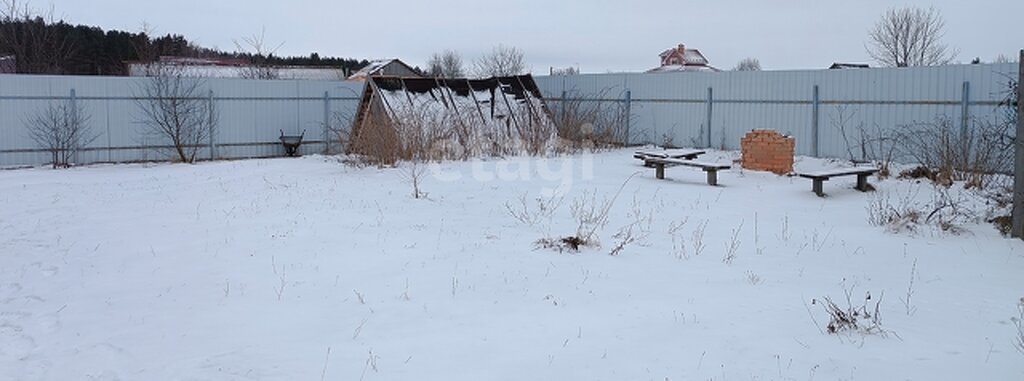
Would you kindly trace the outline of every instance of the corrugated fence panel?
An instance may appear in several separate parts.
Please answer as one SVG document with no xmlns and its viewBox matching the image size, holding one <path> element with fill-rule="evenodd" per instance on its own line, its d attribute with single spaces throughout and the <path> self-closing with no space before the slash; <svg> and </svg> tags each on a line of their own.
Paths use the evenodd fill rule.
<svg viewBox="0 0 1024 381">
<path fill-rule="evenodd" d="M 742 135 L 754 128 L 770 128 L 796 137 L 798 153 L 847 158 L 864 149 L 865 142 L 912 123 L 931 123 L 941 118 L 970 126 L 977 121 L 996 121 L 1005 116 L 998 103 L 1006 96 L 1008 81 L 1017 76 L 1017 63 L 907 68 L 706 73 L 604 74 L 536 77 L 536 81 L 554 114 L 568 97 L 616 107 L 627 106 L 631 112 L 628 143 L 652 143 L 735 149 Z M 70 102 L 73 88 L 76 108 L 89 115 L 91 129 L 96 138 L 78 154 L 77 163 L 172 159 L 167 140 L 147 132 L 136 97 L 149 80 L 144 78 L 65 76 L 0 75 L 0 166 L 39 165 L 51 160 L 30 137 L 28 125 L 31 119 L 52 102 Z M 218 113 L 213 152 L 204 145 L 199 155 L 203 158 L 232 158 L 278 156 L 284 153 L 278 139 L 282 131 L 288 135 L 306 133 L 300 153 L 339 152 L 338 131 L 348 131 L 362 92 L 363 82 L 223 79 L 207 79 L 206 86 L 213 91 L 213 101 Z M 964 119 L 965 100 L 969 114 Z"/>
<path fill-rule="evenodd" d="M 969 128 L 976 121 L 996 121 L 1005 116 L 999 104 L 1007 95 L 1009 80 L 1017 78 L 1017 63 L 1003 64 L 955 65 L 932 67 L 796 71 L 694 73 L 608 74 L 538 77 L 536 81 L 544 94 L 556 107 L 562 91 L 577 90 L 585 97 L 622 98 L 620 94 L 630 91 L 632 117 L 630 143 L 667 143 L 683 146 L 738 148 L 739 138 L 755 127 L 772 129 L 796 137 L 798 154 L 846 158 L 861 156 L 859 151 L 878 148 L 870 144 L 904 126 L 916 123 L 931 123 L 945 117 L 960 127 L 966 121 Z M 965 100 L 969 114 L 964 119 Z"/>
<path fill-rule="evenodd" d="M 30 136 L 30 121 L 50 104 L 74 100 L 74 108 L 88 116 L 92 140 L 77 153 L 76 163 L 170 160 L 175 157 L 166 138 L 153 134 L 144 122 L 138 97 L 149 82 L 147 78 L 68 76 L 0 75 L 0 166 L 38 165 L 50 162 L 50 158 Z M 212 153 L 209 143 L 204 143 L 197 155 L 201 159 L 279 156 L 285 154 L 278 138 L 282 131 L 288 135 L 306 133 L 300 154 L 323 153 L 331 143 L 333 152 L 341 151 L 335 133 L 328 134 L 328 128 L 339 128 L 338 123 L 351 123 L 351 118 L 338 115 L 355 115 L 364 82 L 283 80 L 269 81 L 234 79 L 203 79 L 204 90 L 200 97 L 212 100 L 217 112 L 217 123 L 214 131 Z M 324 141 L 327 136 L 334 141 Z"/>
</svg>

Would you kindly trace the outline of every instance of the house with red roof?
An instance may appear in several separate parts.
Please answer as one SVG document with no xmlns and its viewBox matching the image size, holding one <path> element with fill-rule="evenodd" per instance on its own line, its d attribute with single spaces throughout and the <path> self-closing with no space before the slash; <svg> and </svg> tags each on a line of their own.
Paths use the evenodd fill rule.
<svg viewBox="0 0 1024 381">
<path fill-rule="evenodd" d="M 677 47 L 671 48 L 664 51 L 658 56 L 661 58 L 661 66 L 647 71 L 650 73 L 665 72 L 694 71 L 717 72 L 721 70 L 709 65 L 709 61 L 698 49 L 687 49 L 684 44 L 678 44 Z"/>
</svg>

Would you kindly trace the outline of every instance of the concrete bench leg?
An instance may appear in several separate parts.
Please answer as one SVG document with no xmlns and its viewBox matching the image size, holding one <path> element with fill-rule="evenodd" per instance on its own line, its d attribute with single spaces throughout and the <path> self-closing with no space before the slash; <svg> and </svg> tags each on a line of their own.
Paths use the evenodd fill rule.
<svg viewBox="0 0 1024 381">
<path fill-rule="evenodd" d="M 707 183 L 712 186 L 716 186 L 717 184 L 717 170 L 713 169 L 705 169 L 705 172 L 707 172 Z"/>
<path fill-rule="evenodd" d="M 867 180 L 867 179 L 869 175 L 867 174 L 858 174 L 857 177 L 857 182 L 856 189 L 862 192 L 866 192 L 869 191 Z"/>
<path fill-rule="evenodd" d="M 656 178 L 659 179 L 664 179 L 664 175 L 665 165 L 662 163 L 654 163 L 656 170 Z"/>
<path fill-rule="evenodd" d="M 816 179 L 812 179 L 812 190 L 816 195 L 820 197 L 824 197 L 825 195 L 823 191 L 823 182 L 827 179 L 823 179 L 815 178 Z"/>
</svg>

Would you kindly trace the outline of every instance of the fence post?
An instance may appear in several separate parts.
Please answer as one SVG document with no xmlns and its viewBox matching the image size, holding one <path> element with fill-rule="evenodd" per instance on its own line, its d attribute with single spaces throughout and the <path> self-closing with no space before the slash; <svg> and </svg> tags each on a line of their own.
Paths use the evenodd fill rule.
<svg viewBox="0 0 1024 381">
<path fill-rule="evenodd" d="M 624 145 L 628 147 L 630 143 L 631 113 L 631 90 L 626 90 L 625 95 L 625 130 Z"/>
<path fill-rule="evenodd" d="M 214 122 L 214 93 L 212 89 L 208 91 L 208 108 L 210 111 L 208 114 L 208 122 L 210 130 L 209 133 L 209 160 L 216 160 L 215 140 L 216 128 Z"/>
<path fill-rule="evenodd" d="M 329 92 L 325 91 L 323 98 L 324 105 L 323 122 L 324 128 L 323 132 L 324 144 L 324 155 L 330 155 L 330 119 L 329 121 L 330 113 L 330 103 Z"/>
<path fill-rule="evenodd" d="M 813 157 L 819 157 L 820 153 L 820 128 L 819 123 L 820 113 L 820 103 L 819 86 L 814 84 L 813 88 L 812 109 L 812 124 L 811 135 L 812 144 L 811 151 Z"/>
<path fill-rule="evenodd" d="M 713 101 L 713 89 L 709 86 L 707 90 L 706 111 L 707 137 L 706 142 L 706 148 L 712 148 L 712 136 L 711 138 L 712 130 Z"/>
<path fill-rule="evenodd" d="M 71 88 L 69 93 L 70 113 L 71 113 L 70 118 L 71 121 L 77 121 L 78 114 L 77 105 L 77 99 L 76 92 L 75 88 Z M 75 146 L 76 147 L 67 147 L 73 150 L 72 155 L 72 159 L 76 165 L 79 161 L 78 152 L 78 148 L 83 148 Z M 76 129 L 82 126 L 75 126 Z"/>
<path fill-rule="evenodd" d="M 1011 236 L 1024 239 L 1024 138 L 1024 118 L 1024 98 L 1021 90 L 1024 83 L 1024 48 L 1019 52 L 1018 71 L 1017 92 L 1016 96 L 1017 104 L 1016 138 L 1014 140 L 1015 153 L 1014 178 L 1014 193 L 1012 213 L 1012 221 Z"/>
<path fill-rule="evenodd" d="M 561 96 L 559 100 L 560 110 L 560 117 L 559 124 L 561 124 L 565 122 L 565 116 L 566 114 L 565 107 L 567 93 L 564 89 L 564 78 L 563 80 L 563 89 L 561 92 Z"/>
<path fill-rule="evenodd" d="M 961 112 L 961 137 L 964 138 L 967 136 L 968 129 L 969 113 L 970 89 L 970 81 L 964 81 L 962 87 Z"/>
</svg>

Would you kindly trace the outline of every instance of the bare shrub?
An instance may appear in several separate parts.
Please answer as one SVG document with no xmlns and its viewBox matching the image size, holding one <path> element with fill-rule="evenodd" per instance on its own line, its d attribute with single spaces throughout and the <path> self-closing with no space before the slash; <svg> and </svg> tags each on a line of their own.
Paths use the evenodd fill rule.
<svg viewBox="0 0 1024 381">
<path fill-rule="evenodd" d="M 949 188 L 942 187 L 938 187 L 926 209 L 928 213 L 925 218 L 925 222 L 937 225 L 943 231 L 953 233 L 961 233 L 963 230 L 960 226 L 974 217 L 974 212 L 968 205 L 969 201 L 966 196 L 958 193 L 954 195 Z"/>
<path fill-rule="evenodd" d="M 987 219 L 986 221 L 994 225 L 999 232 L 1004 236 L 1009 236 L 1012 229 L 1012 215 L 1001 215 Z"/>
<path fill-rule="evenodd" d="M 29 129 L 29 136 L 42 148 L 50 153 L 53 168 L 63 167 L 67 168 L 72 165 L 79 150 L 96 139 L 98 135 L 93 134 L 89 123 L 91 118 L 87 112 L 77 107 L 73 100 L 50 102 L 46 107 L 30 117 L 27 122 Z"/>
<path fill-rule="evenodd" d="M 893 200 L 891 194 L 884 192 L 878 192 L 872 199 L 867 207 L 869 224 L 876 226 L 882 226 L 893 233 L 904 232 L 916 232 L 921 225 L 928 225 L 937 227 L 942 231 L 956 234 L 962 232 L 961 225 L 967 222 L 975 215 L 967 205 L 969 200 L 961 194 L 953 194 L 950 189 L 936 185 L 933 189 L 931 200 L 922 203 L 916 200 L 917 192 L 908 192 Z"/>
<path fill-rule="evenodd" d="M 526 111 L 526 115 L 520 115 L 516 126 L 518 135 L 518 140 L 527 154 L 534 156 L 542 156 L 552 151 L 556 139 L 557 133 L 556 127 L 551 123 L 550 119 L 542 116 L 543 111 L 534 109 L 528 104 Z"/>
<path fill-rule="evenodd" d="M 599 246 L 598 231 L 607 225 L 609 221 L 609 212 L 614 202 L 614 198 L 610 199 L 608 198 L 598 199 L 597 192 L 591 192 L 573 200 L 570 209 L 572 215 L 577 225 L 575 236 L 583 246 Z"/>
<path fill-rule="evenodd" d="M 678 259 L 689 259 L 689 253 L 687 252 L 686 241 L 684 237 L 682 228 L 688 223 L 688 217 L 682 221 L 670 223 L 668 231 L 672 241 L 672 254 Z"/>
<path fill-rule="evenodd" d="M 136 104 L 141 113 L 140 121 L 151 134 L 168 141 L 180 161 L 188 163 L 194 162 L 199 149 L 208 143 L 217 120 L 217 113 L 212 100 L 212 93 L 207 92 L 206 83 L 203 79 L 186 76 L 184 65 L 167 64 L 155 67 L 156 74 L 145 79 L 145 83 L 136 90 Z"/>
<path fill-rule="evenodd" d="M 700 256 L 706 247 L 704 240 L 705 231 L 709 221 L 704 221 L 703 223 L 699 224 L 696 228 L 692 233 L 692 237 L 691 241 L 693 248 L 693 254 L 696 256 Z"/>
<path fill-rule="evenodd" d="M 353 137 L 352 128 L 355 114 L 359 111 L 334 111 L 330 116 L 327 127 L 330 134 L 332 134 L 337 145 L 332 147 L 331 153 L 346 153 L 351 152 Z"/>
<path fill-rule="evenodd" d="M 851 300 L 852 288 L 845 290 L 846 306 L 842 307 L 833 301 L 830 297 L 826 296 L 821 299 L 813 299 L 811 304 L 820 305 L 829 317 L 829 321 L 825 327 L 828 334 L 838 334 L 846 332 L 858 333 L 866 335 L 875 334 L 885 337 L 889 333 L 881 328 L 880 305 L 884 296 L 884 292 L 873 302 L 871 292 L 866 293 L 862 303 L 858 305 L 854 305 Z"/>
<path fill-rule="evenodd" d="M 631 222 L 620 228 L 614 236 L 615 243 L 609 254 L 613 256 L 617 255 L 629 245 L 636 243 L 641 243 L 650 235 L 653 218 L 653 210 L 650 210 L 645 213 L 637 199 L 634 196 L 632 207 L 628 215 Z"/>
<path fill-rule="evenodd" d="M 894 202 L 889 194 L 882 192 L 878 192 L 872 199 L 867 208 L 869 225 L 886 227 L 890 231 L 896 232 L 908 230 L 912 231 L 916 228 L 920 221 L 921 213 L 913 204 L 911 199 L 903 197 Z"/>
<path fill-rule="evenodd" d="M 562 150 L 569 152 L 578 152 L 584 150 L 593 151 L 623 146 L 628 140 L 626 127 L 632 117 L 624 100 L 609 100 L 610 89 L 604 89 L 594 94 L 585 95 L 577 91 L 567 91 L 552 112 L 557 128 L 558 137 L 562 139 Z"/>
<path fill-rule="evenodd" d="M 954 181 L 966 181 L 968 186 L 983 188 L 989 176 L 998 173 L 1007 173 L 1012 167 L 1013 153 L 1009 130 L 1011 126 L 1009 123 L 984 120 L 973 120 L 968 129 L 956 128 L 951 118 L 941 117 L 930 123 L 917 123 L 901 126 L 895 134 L 895 141 L 902 155 L 936 172 L 936 181 L 947 185 Z"/>
<path fill-rule="evenodd" d="M 428 170 L 428 164 L 419 159 L 414 159 L 404 163 L 400 169 L 401 176 L 407 183 L 411 185 L 413 191 L 412 194 L 415 199 L 426 198 L 428 194 L 421 190 L 422 182 Z"/>
<path fill-rule="evenodd" d="M 740 243 L 739 234 L 743 226 L 743 222 L 741 221 L 738 227 L 733 230 L 731 239 L 726 245 L 726 251 L 722 261 L 727 265 L 731 265 L 734 260 L 735 260 Z"/>
<path fill-rule="evenodd" d="M 599 233 L 609 222 L 610 211 L 615 202 L 629 181 L 641 172 L 636 172 L 624 181 L 613 197 L 599 199 L 596 192 L 586 192 L 581 196 L 574 199 L 570 206 L 570 211 L 576 226 L 576 231 L 575 235 L 555 239 L 546 237 L 537 241 L 537 245 L 544 248 L 552 248 L 561 251 L 568 249 L 578 251 L 580 247 L 600 247 Z M 644 219 L 638 210 L 634 217 L 635 221 L 641 221 L 631 229 L 637 229 L 619 237 L 622 241 L 628 239 L 630 243 L 649 234 L 650 214 Z"/>
<path fill-rule="evenodd" d="M 914 288 L 915 279 L 918 275 L 917 270 L 917 258 L 914 259 L 910 274 L 910 278 L 907 290 L 904 298 L 900 298 L 900 301 L 904 304 L 906 313 L 909 317 L 916 311 L 916 307 L 912 307 L 912 300 L 914 293 Z"/>
<path fill-rule="evenodd" d="M 836 105 L 834 113 L 829 117 L 832 126 L 838 129 L 846 147 L 848 158 L 852 163 L 864 163 L 873 162 L 879 166 L 878 175 L 883 178 L 888 177 L 891 173 L 891 165 L 895 156 L 896 148 L 892 134 L 882 130 L 877 124 L 871 130 L 862 123 L 857 121 L 857 110 L 844 105 Z"/>
<path fill-rule="evenodd" d="M 561 195 L 553 194 L 549 198 L 540 197 L 536 197 L 532 206 L 527 200 L 526 194 L 518 196 L 517 203 L 507 202 L 505 204 L 506 212 L 518 222 L 532 228 L 543 228 L 542 233 L 547 233 L 546 226 L 541 226 L 545 223 L 549 224 L 554 214 L 560 207 L 564 199 Z"/>
<path fill-rule="evenodd" d="M 519 196 L 516 203 L 506 202 L 505 207 L 508 214 L 519 223 L 537 230 L 543 237 L 535 242 L 537 247 L 557 250 L 561 252 L 567 250 L 578 251 L 580 246 L 584 246 L 583 242 L 576 237 L 550 238 L 550 227 L 553 216 L 560 208 L 564 199 L 562 195 L 553 194 L 549 197 L 536 197 L 532 203 L 528 202 L 526 194 Z"/>
</svg>

